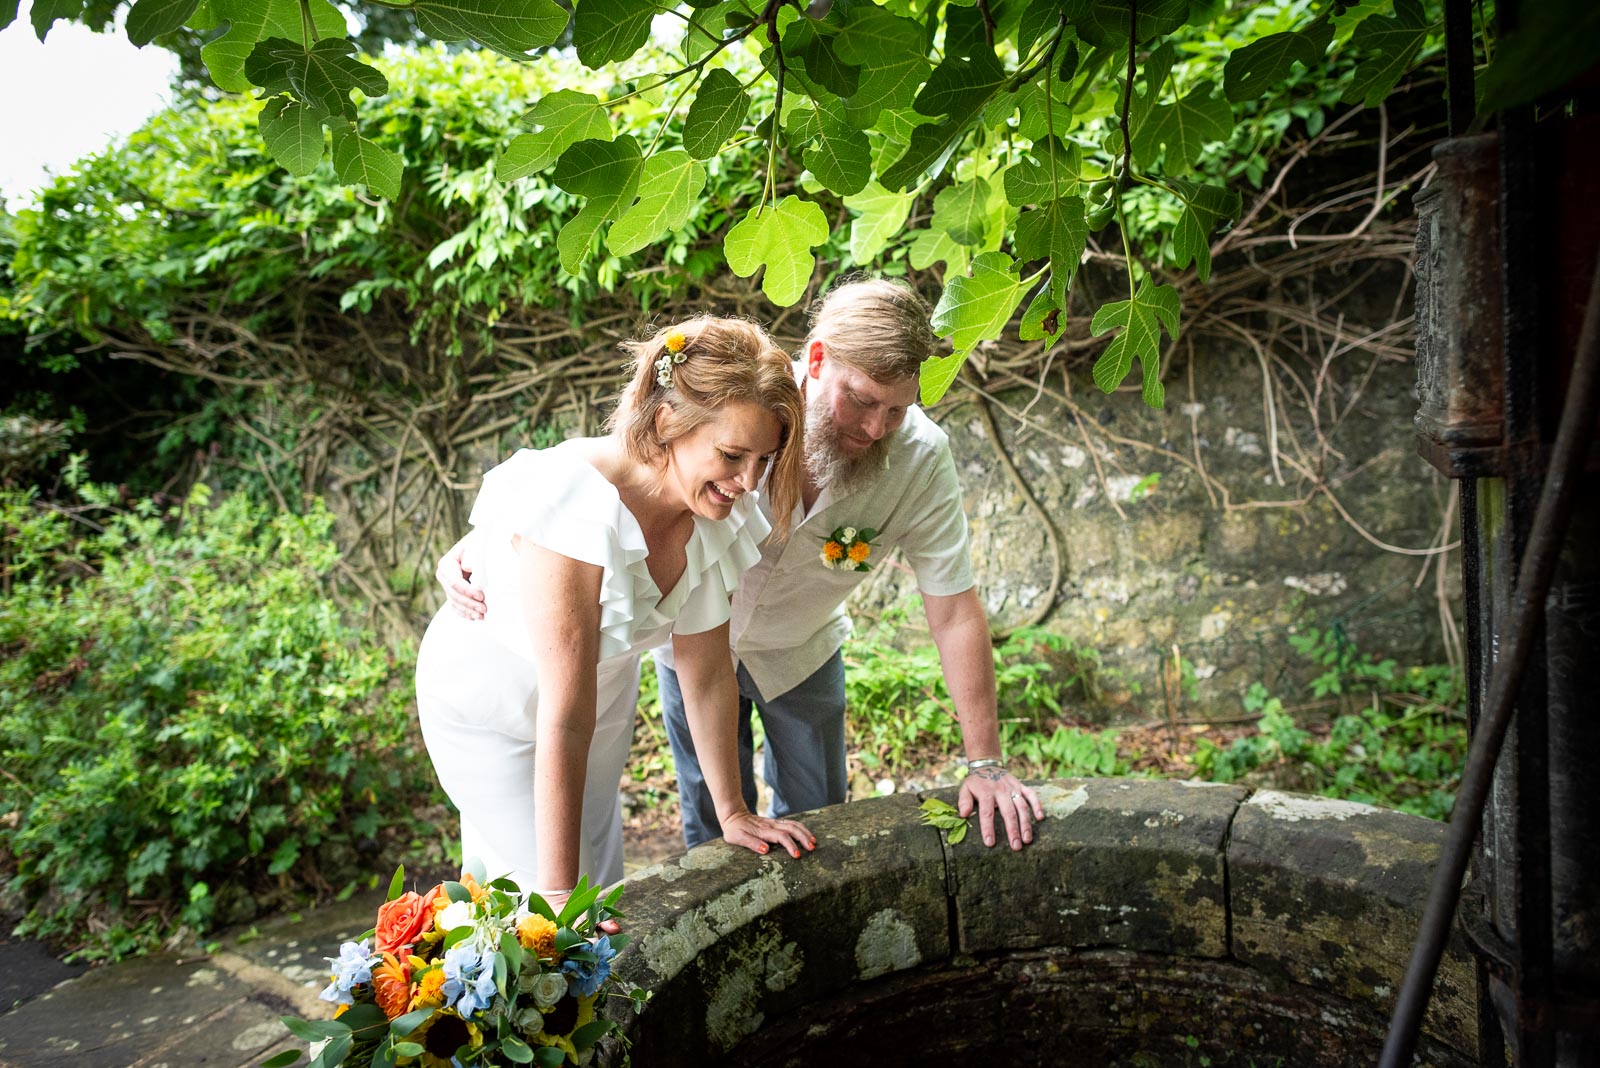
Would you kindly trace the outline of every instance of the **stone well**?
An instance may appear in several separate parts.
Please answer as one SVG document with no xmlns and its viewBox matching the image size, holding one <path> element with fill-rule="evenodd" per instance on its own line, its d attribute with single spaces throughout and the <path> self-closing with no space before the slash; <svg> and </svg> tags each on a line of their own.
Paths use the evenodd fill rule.
<svg viewBox="0 0 1600 1068">
<path fill-rule="evenodd" d="M 953 1055 L 976 1055 L 1010 1065 L 1117 1065 L 1364 1066 L 1374 1063 L 1407 960 L 1444 827 L 1430 821 L 1352 803 L 1230 786 L 1146 780 L 1059 780 L 1038 786 L 1049 816 L 1027 850 L 986 849 L 975 834 L 953 847 L 920 820 L 917 797 L 899 796 L 831 808 L 806 816 L 818 848 L 799 862 L 711 843 L 631 877 L 622 903 L 634 941 L 617 961 L 618 973 L 653 992 L 645 1014 L 620 1013 L 638 1068 L 704 1064 L 817 1066 L 936 1064 Z M 1422 1064 L 1464 1067 L 1475 1063 L 1475 994 L 1471 958 L 1453 946 L 1441 970 L 1421 1052 Z"/>
</svg>

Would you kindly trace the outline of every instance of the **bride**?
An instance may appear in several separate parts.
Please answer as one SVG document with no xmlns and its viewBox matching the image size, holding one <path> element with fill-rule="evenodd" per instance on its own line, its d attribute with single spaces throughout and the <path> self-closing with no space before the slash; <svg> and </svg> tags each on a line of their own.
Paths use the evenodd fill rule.
<svg viewBox="0 0 1600 1068">
<path fill-rule="evenodd" d="M 636 364 L 603 437 L 573 439 L 548 449 L 520 451 L 486 474 L 472 514 L 475 580 L 490 607 L 484 623 L 468 622 L 447 605 L 432 620 L 419 651 L 416 681 L 421 730 L 441 784 L 460 813 L 463 860 L 478 858 L 491 878 L 503 875 L 557 903 L 569 895 L 581 872 L 603 885 L 622 877 L 620 806 L 616 788 L 630 748 L 641 652 L 671 639 L 693 734 L 726 840 L 764 854 L 775 844 L 797 858 L 815 839 L 798 821 L 757 817 L 743 803 L 737 761 L 737 686 L 728 650 L 729 598 L 741 572 L 757 561 L 762 538 L 786 536 L 764 519 L 753 492 L 767 471 L 773 516 L 791 516 L 803 482 L 803 403 L 788 359 L 759 327 L 742 320 L 700 317 L 628 345 Z"/>
</svg>

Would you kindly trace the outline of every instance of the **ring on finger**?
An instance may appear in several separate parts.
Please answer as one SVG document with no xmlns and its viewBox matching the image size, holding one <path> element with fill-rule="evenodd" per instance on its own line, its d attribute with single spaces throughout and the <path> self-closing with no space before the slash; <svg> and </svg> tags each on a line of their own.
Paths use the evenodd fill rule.
<svg viewBox="0 0 1600 1068">
<path fill-rule="evenodd" d="M 1023 799 L 1021 793 L 1014 793 L 1010 795 L 1013 802 L 1021 801 Z"/>
</svg>

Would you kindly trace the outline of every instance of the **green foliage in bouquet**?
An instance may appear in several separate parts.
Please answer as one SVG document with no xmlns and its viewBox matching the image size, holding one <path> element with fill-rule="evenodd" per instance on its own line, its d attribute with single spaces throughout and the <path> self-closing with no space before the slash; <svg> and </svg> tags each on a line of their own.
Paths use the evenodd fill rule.
<svg viewBox="0 0 1600 1068">
<path fill-rule="evenodd" d="M 309 1068 L 463 1065 L 493 1067 L 532 1064 L 545 1068 L 582 1063 L 599 1040 L 618 1031 L 614 1020 L 596 1017 L 597 1004 L 606 996 L 630 998 L 636 1011 L 644 1011 L 646 992 L 619 982 L 611 973 L 612 960 L 628 942 L 626 934 L 605 934 L 602 925 L 623 918 L 616 906 L 622 891 L 619 885 L 604 896 L 583 877 L 558 913 L 539 894 L 525 894 L 508 878 L 481 885 L 482 869 L 439 884 L 425 894 L 404 891 L 404 867 L 395 873 L 373 929 L 341 947 L 321 998 L 337 1005 L 333 1021 L 310 1021 L 284 1016 L 285 1026 L 313 1046 Z M 288 1050 L 264 1063 L 263 1068 L 284 1068 L 301 1060 L 301 1050 Z"/>
<path fill-rule="evenodd" d="M 85 504 L 71 514 L 24 491 L 0 492 L 0 633 L 0 814 L 0 846 L 16 868 L 8 891 L 26 907 L 23 932 L 66 940 L 81 957 L 116 957 L 150 947 L 182 925 L 196 931 L 249 909 L 248 892 L 333 876 L 326 859 L 390 825 L 411 824 L 416 794 L 433 790 L 413 772 L 418 758 L 407 738 L 407 688 L 400 684 L 409 655 L 375 646 L 372 634 L 349 625 L 318 586 L 337 564 L 329 514 L 318 505 L 302 515 L 275 512 L 235 495 L 212 505 L 205 485 L 170 510 L 144 500 L 124 511 L 111 489 L 86 483 L 73 475 Z"/>
</svg>

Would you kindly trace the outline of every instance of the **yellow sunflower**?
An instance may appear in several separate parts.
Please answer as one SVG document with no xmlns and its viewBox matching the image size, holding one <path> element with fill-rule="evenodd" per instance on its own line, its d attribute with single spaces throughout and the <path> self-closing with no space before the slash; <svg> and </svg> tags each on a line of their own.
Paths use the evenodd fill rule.
<svg viewBox="0 0 1600 1068">
<path fill-rule="evenodd" d="M 475 1024 L 462 1018 L 452 1010 L 445 1010 L 434 1014 L 418 1028 L 406 1036 L 404 1040 L 420 1044 L 424 1051 L 413 1060 L 401 1059 L 400 1063 L 414 1063 L 426 1068 L 452 1068 L 452 1059 L 462 1046 L 475 1050 L 483 1044 L 483 1033 Z"/>
</svg>

